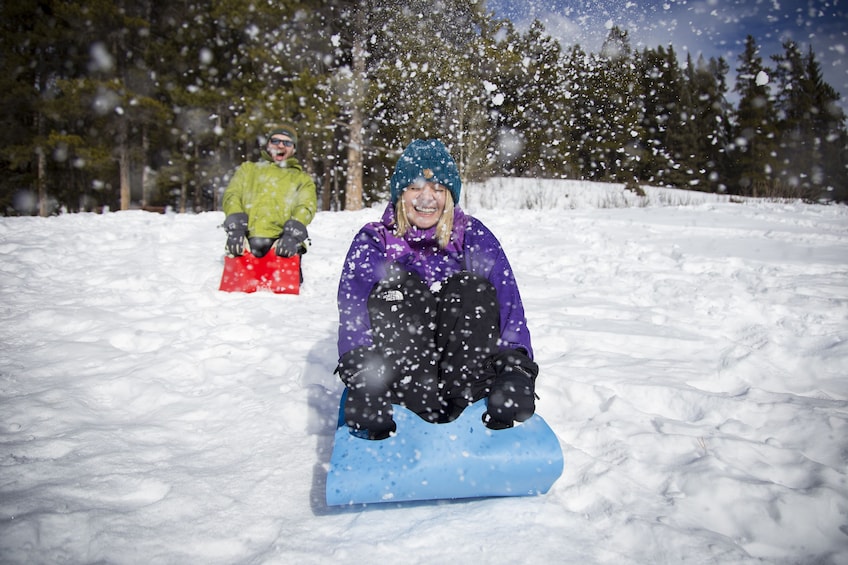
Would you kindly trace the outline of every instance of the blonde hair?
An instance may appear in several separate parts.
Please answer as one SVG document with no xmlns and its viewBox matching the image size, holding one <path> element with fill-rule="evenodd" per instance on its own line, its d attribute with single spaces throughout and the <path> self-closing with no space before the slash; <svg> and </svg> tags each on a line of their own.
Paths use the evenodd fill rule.
<svg viewBox="0 0 848 565">
<path fill-rule="evenodd" d="M 436 235 L 440 248 L 445 249 L 449 243 L 453 230 L 454 204 L 453 199 L 449 193 L 445 201 L 445 206 L 443 212 L 436 225 Z M 395 207 L 396 215 L 396 225 L 395 235 L 402 238 L 407 232 L 412 227 L 405 210 L 402 198 L 399 198 Z"/>
</svg>

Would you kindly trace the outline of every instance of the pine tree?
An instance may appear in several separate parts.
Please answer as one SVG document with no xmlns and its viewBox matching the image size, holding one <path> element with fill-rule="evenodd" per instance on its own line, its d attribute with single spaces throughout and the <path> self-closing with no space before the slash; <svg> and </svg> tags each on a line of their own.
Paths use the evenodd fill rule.
<svg viewBox="0 0 848 565">
<path fill-rule="evenodd" d="M 846 130 L 846 115 L 839 104 L 840 96 L 833 88 L 823 80 L 820 64 L 816 60 L 811 48 L 807 56 L 807 80 L 811 83 L 814 94 L 813 138 L 815 143 L 821 147 L 821 167 L 822 177 L 820 181 L 815 175 L 813 184 L 819 188 L 818 193 L 812 195 L 815 199 L 833 200 L 840 202 L 848 202 L 848 130 Z"/>
<path fill-rule="evenodd" d="M 469 166 L 479 161 L 468 159 L 476 147 L 486 143 L 487 133 L 485 111 L 486 97 L 482 79 L 479 75 L 481 65 L 480 54 L 484 52 L 481 37 L 485 19 L 481 4 L 464 0 L 452 0 L 434 4 L 425 0 L 417 0 L 386 8 L 380 13 L 381 29 L 372 36 L 368 66 L 374 94 L 373 112 L 370 118 L 374 128 L 380 132 L 389 162 L 396 160 L 399 151 L 413 139 L 439 137 L 458 159 L 461 172 L 467 175 Z"/>
<path fill-rule="evenodd" d="M 565 146 L 561 144 L 562 137 L 568 137 L 568 127 L 565 98 L 562 88 L 562 56 L 559 44 L 546 34 L 543 25 L 536 20 L 522 36 L 512 31 L 508 33 L 500 51 L 511 55 L 504 60 L 496 80 L 504 102 L 492 110 L 497 114 L 497 125 L 503 142 L 497 149 L 496 153 L 514 174 L 525 176 L 553 177 L 562 175 L 564 171 L 562 164 L 565 159 Z"/>
<path fill-rule="evenodd" d="M 695 118 L 697 111 L 695 100 L 698 93 L 693 90 L 688 76 L 680 67 L 677 54 L 670 45 L 665 54 L 665 64 L 669 77 L 670 90 L 677 93 L 678 101 L 672 108 L 672 121 L 667 143 L 671 154 L 674 160 L 673 169 L 669 171 L 670 177 L 676 187 L 689 189 L 700 189 L 701 180 L 701 173 L 698 161 L 700 148 L 698 143 L 699 135 Z M 692 64 L 691 57 L 687 56 L 687 73 Z"/>
<path fill-rule="evenodd" d="M 814 200 L 824 197 L 829 199 L 838 187 L 844 186 L 845 175 L 843 162 L 845 133 L 844 114 L 838 106 L 839 95 L 823 80 L 820 67 L 811 48 L 805 57 L 795 42 L 787 40 L 784 44 L 784 54 L 774 56 L 778 89 L 776 108 L 780 117 L 780 146 L 778 172 L 783 185 L 787 187 L 787 195 Z"/>
<path fill-rule="evenodd" d="M 692 118 L 693 112 L 691 94 L 677 60 L 677 56 L 672 47 L 667 49 L 660 47 L 656 50 L 644 50 L 640 59 L 640 73 L 644 95 L 642 124 L 646 137 L 644 144 L 646 149 L 640 167 L 640 176 L 654 182 L 682 188 L 689 188 L 694 176 L 695 141 L 696 135 Z"/>
<path fill-rule="evenodd" d="M 492 173 L 581 178 L 629 183 L 642 179 L 676 186 L 759 195 L 787 195 L 844 200 L 848 197 L 848 136 L 838 94 L 824 80 L 813 51 L 805 54 L 788 42 L 773 71 L 763 66 L 754 40 L 749 36 L 737 70 L 738 110 L 727 102 L 727 63 L 722 59 L 687 61 L 682 71 L 673 47 L 647 49 L 634 56 L 626 31 L 613 27 L 600 53 L 590 55 L 575 45 L 564 52 L 538 22 L 523 32 L 489 14 L 476 0 L 413 1 L 291 0 L 214 0 L 205 4 L 159 0 L 25 0 L 0 4 L 0 121 L 0 162 L 7 172 L 0 181 L 2 213 L 49 213 L 61 206 L 74 210 L 171 204 L 182 210 L 214 209 L 232 170 L 243 161 L 257 159 L 269 124 L 289 119 L 300 128 L 299 158 L 321 187 L 323 209 L 355 208 L 386 197 L 386 181 L 401 149 L 415 137 L 440 137 L 450 147 L 466 179 L 482 180 Z"/>
<path fill-rule="evenodd" d="M 694 66 L 689 58 L 687 66 L 687 81 L 691 92 L 693 126 L 697 134 L 694 163 L 696 186 L 699 190 L 711 192 L 726 191 L 728 179 L 727 151 L 730 141 L 730 123 L 731 107 L 727 99 L 727 87 L 725 78 L 728 72 L 728 65 L 722 58 L 706 61 L 700 57 Z"/>
<path fill-rule="evenodd" d="M 375 2 L 367 1 L 361 2 L 339 0 L 326 3 L 316 2 L 315 10 L 321 14 L 322 38 L 333 49 L 326 51 L 319 45 L 313 44 L 313 49 L 322 54 L 329 63 L 323 75 L 325 88 L 318 90 L 321 95 L 314 97 L 314 101 L 328 104 L 314 116 L 325 132 L 335 132 L 332 136 L 324 135 L 321 150 L 339 155 L 340 159 L 322 159 L 325 176 L 323 186 L 325 190 L 336 194 L 336 206 L 349 210 L 362 209 L 364 202 L 365 163 L 369 152 L 365 112 L 371 105 L 369 88 L 370 78 L 367 72 L 368 42 L 378 24 L 375 15 Z M 328 193 L 323 199 L 326 207 L 332 201 Z M 339 199 L 339 191 L 344 195 L 343 205 Z M 338 188 L 342 181 L 345 187 Z"/>
<path fill-rule="evenodd" d="M 638 181 L 639 170 L 644 151 L 644 135 L 641 124 L 642 107 L 640 102 L 642 94 L 628 33 L 615 25 L 610 31 L 595 65 L 593 81 L 596 107 L 593 114 L 595 130 L 599 134 L 594 143 L 591 155 L 594 179 L 625 183 L 631 186 Z"/>
<path fill-rule="evenodd" d="M 594 147 L 598 136 L 595 128 L 597 111 L 594 88 L 594 70 L 595 58 L 586 53 L 579 45 L 574 45 L 567 51 L 563 65 L 564 81 L 563 88 L 567 95 L 567 107 L 565 111 L 568 121 L 567 134 L 563 136 L 564 152 L 566 161 L 564 164 L 566 175 L 572 178 L 592 178 L 594 172 L 593 161 Z"/>
<path fill-rule="evenodd" d="M 0 3 L 0 125 L 0 163 L 6 173 L 0 179 L 0 209 L 6 214 L 47 214 L 50 210 L 47 193 L 47 161 L 51 152 L 48 143 L 48 116 L 44 113 L 43 103 L 51 94 L 50 82 L 61 70 L 61 62 L 57 58 L 51 36 L 54 19 L 50 6 L 34 0 Z"/>
<path fill-rule="evenodd" d="M 771 57 L 776 64 L 775 73 L 777 92 L 775 107 L 779 114 L 780 126 L 778 174 L 782 185 L 787 187 L 786 196 L 812 197 L 817 168 L 821 179 L 821 156 L 820 149 L 813 139 L 812 126 L 813 113 L 818 111 L 814 106 L 813 83 L 807 79 L 803 57 L 795 41 L 788 41 L 783 43 L 785 54 Z"/>
<path fill-rule="evenodd" d="M 269 127 L 282 121 L 296 122 L 303 139 L 296 150 L 309 171 L 311 163 L 311 141 L 316 131 L 326 136 L 326 125 L 317 118 L 316 108 L 333 109 L 326 97 L 323 58 L 326 52 L 312 49 L 319 36 L 318 12 L 303 8 L 302 2 L 284 1 L 257 4 L 248 0 L 218 0 L 210 5 L 189 3 L 167 3 L 154 22 L 159 61 L 170 61 L 170 65 L 158 69 L 162 97 L 174 111 L 169 142 L 159 148 L 160 160 L 167 161 L 159 176 L 162 189 L 179 195 L 178 208 L 204 209 L 217 204 L 217 197 L 227 184 L 229 175 L 242 161 L 258 159 Z"/>
<path fill-rule="evenodd" d="M 762 196 L 771 195 L 775 187 L 775 171 L 777 140 L 777 125 L 769 88 L 769 69 L 763 65 L 755 39 L 749 35 L 746 39 L 744 51 L 739 58 L 735 90 L 739 93 L 740 99 L 737 112 L 734 137 L 736 141 L 731 154 L 736 181 L 732 183 L 730 191 L 744 195 Z"/>
</svg>

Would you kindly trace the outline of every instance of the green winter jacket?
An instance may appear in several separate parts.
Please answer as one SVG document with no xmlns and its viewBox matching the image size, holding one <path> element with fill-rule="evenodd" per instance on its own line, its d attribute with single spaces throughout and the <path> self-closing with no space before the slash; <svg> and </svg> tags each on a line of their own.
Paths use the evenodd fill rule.
<svg viewBox="0 0 848 565">
<path fill-rule="evenodd" d="M 258 162 L 245 162 L 237 168 L 224 194 L 222 204 L 225 215 L 244 212 L 248 215 L 248 237 L 276 238 L 281 234 L 285 222 L 292 218 L 306 225 L 310 223 L 317 211 L 317 198 L 316 187 L 311 177 L 303 171 L 301 166 L 295 157 L 288 158 L 282 165 L 276 165 L 267 153 L 263 151 L 263 160 Z"/>
</svg>

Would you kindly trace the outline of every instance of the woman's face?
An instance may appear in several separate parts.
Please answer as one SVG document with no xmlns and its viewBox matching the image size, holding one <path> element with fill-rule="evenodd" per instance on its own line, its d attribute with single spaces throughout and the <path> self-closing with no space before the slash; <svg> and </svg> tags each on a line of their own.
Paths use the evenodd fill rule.
<svg viewBox="0 0 848 565">
<path fill-rule="evenodd" d="M 429 229 L 437 224 L 444 211 L 448 190 L 442 185 L 431 182 L 421 182 L 409 186 L 402 193 L 401 198 L 406 216 L 410 223 L 420 229 Z"/>
</svg>

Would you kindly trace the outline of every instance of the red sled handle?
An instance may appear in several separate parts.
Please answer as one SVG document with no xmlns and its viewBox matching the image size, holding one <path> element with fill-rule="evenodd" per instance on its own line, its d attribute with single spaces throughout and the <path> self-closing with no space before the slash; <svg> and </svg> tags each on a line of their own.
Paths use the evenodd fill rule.
<svg viewBox="0 0 848 565">
<path fill-rule="evenodd" d="M 281 257 L 271 252 L 260 258 L 256 257 L 247 250 L 241 257 L 224 256 L 224 267 L 219 290 L 229 292 L 240 292 L 251 293 L 260 290 L 269 291 L 279 294 L 299 294 L 301 280 L 300 255 L 296 255 L 292 257 Z"/>
</svg>

